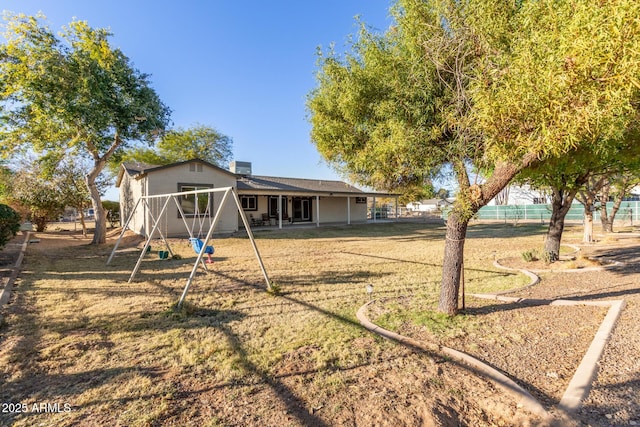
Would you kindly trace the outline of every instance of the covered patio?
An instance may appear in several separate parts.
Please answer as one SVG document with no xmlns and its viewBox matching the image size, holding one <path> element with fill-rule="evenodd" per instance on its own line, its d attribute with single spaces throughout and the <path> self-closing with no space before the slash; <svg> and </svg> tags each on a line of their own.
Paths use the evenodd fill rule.
<svg viewBox="0 0 640 427">
<path fill-rule="evenodd" d="M 314 225 L 318 227 L 324 224 L 351 224 L 397 217 L 398 211 L 397 194 L 370 192 L 366 192 L 341 181 L 255 176 L 244 176 L 237 181 L 237 189 L 244 212 L 252 226 L 268 226 L 280 228 L 292 225 Z M 389 203 L 381 203 L 382 200 L 393 200 L 393 207 L 389 207 Z"/>
</svg>

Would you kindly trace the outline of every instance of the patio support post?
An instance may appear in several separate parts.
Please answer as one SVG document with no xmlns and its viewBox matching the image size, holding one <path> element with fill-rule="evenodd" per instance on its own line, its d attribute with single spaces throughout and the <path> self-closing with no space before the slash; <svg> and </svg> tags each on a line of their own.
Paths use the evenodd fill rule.
<svg viewBox="0 0 640 427">
<path fill-rule="evenodd" d="M 279 229 L 282 229 L 282 195 L 278 195 L 278 221 Z"/>
<path fill-rule="evenodd" d="M 350 196 L 347 196 L 347 224 L 349 225 L 351 224 L 351 220 L 350 203 Z"/>
<path fill-rule="evenodd" d="M 373 200 L 373 210 L 372 215 L 374 224 L 376 221 L 377 223 L 376 219 L 377 215 L 376 208 L 376 198 L 374 195 Z"/>
<path fill-rule="evenodd" d="M 399 217 L 399 211 L 398 198 L 397 196 L 393 199 L 395 199 L 395 220 L 397 221 Z"/>
<path fill-rule="evenodd" d="M 319 203 L 320 198 L 319 195 L 316 195 L 316 226 L 319 227 L 320 227 L 320 201 Z"/>
</svg>

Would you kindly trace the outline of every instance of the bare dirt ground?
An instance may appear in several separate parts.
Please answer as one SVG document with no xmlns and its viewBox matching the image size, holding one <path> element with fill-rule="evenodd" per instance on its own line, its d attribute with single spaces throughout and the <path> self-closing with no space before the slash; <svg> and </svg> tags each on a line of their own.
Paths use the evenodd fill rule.
<svg viewBox="0 0 640 427">
<path fill-rule="evenodd" d="M 130 370 L 81 370 L 73 375 L 58 375 L 55 366 L 38 362 L 48 355 L 24 349 L 37 346 L 37 337 L 23 337 L 21 341 L 4 326 L 0 326 L 0 353 L 19 346 L 27 360 L 11 360 L 17 367 L 4 367 L 0 389 L 2 403 L 19 402 L 35 395 L 64 402 L 78 390 L 94 387 L 97 392 L 77 409 L 84 414 L 80 418 L 64 413 L 50 416 L 0 413 L 0 425 L 119 425 L 308 426 L 480 426 L 504 425 L 543 426 L 547 425 L 604 426 L 640 425 L 640 284 L 640 239 L 634 236 L 623 236 L 581 248 L 586 255 L 622 262 L 605 270 L 577 273 L 541 272 L 542 283 L 512 295 L 527 298 L 552 299 L 626 299 L 627 305 L 600 361 L 598 376 L 581 410 L 567 417 L 554 409 L 605 313 L 603 308 L 528 306 L 467 298 L 466 314 L 480 318 L 475 327 L 453 337 L 431 334 L 425 328 L 406 322 L 397 331 L 425 342 L 440 343 L 467 352 L 504 372 L 529 391 L 554 415 L 551 419 L 542 420 L 518 408 L 513 399 L 468 368 L 443 357 L 436 351 L 427 354 L 363 333 L 349 342 L 351 352 L 359 356 L 348 363 L 325 361 L 317 366 L 323 343 L 307 344 L 284 352 L 269 371 L 243 354 L 243 337 L 230 333 L 230 326 L 221 326 L 230 347 L 245 374 L 233 381 L 218 382 L 207 372 L 193 368 L 169 367 L 140 355 L 136 361 L 125 361 Z M 31 246 L 27 263 L 50 262 L 86 250 L 87 241 L 73 233 L 43 234 L 39 244 Z M 108 346 L 110 332 L 77 326 L 77 343 L 66 347 L 68 358 L 82 357 L 87 351 Z M 114 399 L 99 390 L 107 380 L 129 376 L 142 372 L 149 382 Z M 15 319 L 31 319 L 36 315 L 25 296 L 17 296 L 5 310 Z M 132 416 L 131 422 L 114 421 L 114 410 L 150 413 L 148 418 Z M 388 311 L 383 299 L 372 306 L 372 320 Z M 503 260 L 505 264 L 522 268 L 519 258 Z M 140 241 L 130 236 L 125 243 L 134 247 Z M 233 293 L 237 285 L 229 284 L 221 291 Z M 410 300 L 399 298 L 393 303 L 401 305 Z M 207 321 L 208 312 L 195 315 Z M 139 399 L 148 403 L 136 408 Z M 110 350 L 108 358 L 119 358 Z"/>
</svg>

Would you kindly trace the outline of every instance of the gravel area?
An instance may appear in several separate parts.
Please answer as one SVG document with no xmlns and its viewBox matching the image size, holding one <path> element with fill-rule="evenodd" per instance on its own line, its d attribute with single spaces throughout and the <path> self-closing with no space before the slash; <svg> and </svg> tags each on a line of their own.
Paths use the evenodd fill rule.
<svg viewBox="0 0 640 427">
<path fill-rule="evenodd" d="M 513 295 L 531 298 L 551 298 L 605 300 L 614 300 L 625 299 L 626 305 L 600 360 L 598 376 L 590 393 L 576 417 L 582 423 L 595 426 L 625 425 L 640 425 L 640 335 L 640 240 L 631 237 L 622 240 L 614 246 L 593 245 L 581 247 L 585 256 L 600 257 L 621 263 L 601 271 L 590 271 L 582 273 L 570 273 L 540 274 L 543 280 L 539 285 L 519 294 Z M 576 327 L 581 326 L 579 321 L 574 323 Z"/>
<path fill-rule="evenodd" d="M 556 407 L 609 308 L 582 305 L 572 306 L 550 306 L 542 303 L 524 304 L 472 298 L 467 297 L 467 313 L 475 315 L 479 321 L 477 327 L 465 334 L 445 338 L 432 335 L 422 328 L 406 324 L 397 332 L 424 342 L 434 342 L 463 351 L 502 371 L 526 389 L 554 415 L 556 425 L 599 426 L 619 426 L 640 425 L 640 296 L 640 239 L 628 235 L 612 245 L 595 244 L 581 247 L 580 257 L 599 260 L 604 266 L 614 260 L 619 263 L 599 269 L 593 269 L 598 263 L 580 261 L 576 272 L 576 261 L 566 261 L 569 272 L 563 272 L 561 264 L 556 264 L 553 271 L 542 271 L 538 273 L 542 280 L 539 284 L 508 295 L 533 300 L 569 299 L 581 301 L 592 300 L 625 300 L 626 305 L 607 344 L 598 366 L 598 373 L 590 392 L 578 411 L 570 416 L 571 420 L 559 417 Z M 507 267 L 523 268 L 522 260 L 502 260 Z"/>
</svg>

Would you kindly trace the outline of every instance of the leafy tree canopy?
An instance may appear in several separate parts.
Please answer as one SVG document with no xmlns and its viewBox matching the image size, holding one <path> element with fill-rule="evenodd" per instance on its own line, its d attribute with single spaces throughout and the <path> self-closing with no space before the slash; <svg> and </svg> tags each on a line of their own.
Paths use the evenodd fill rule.
<svg viewBox="0 0 640 427">
<path fill-rule="evenodd" d="M 199 158 L 220 167 L 226 167 L 232 158 L 232 139 L 211 127 L 202 125 L 197 125 L 187 129 L 173 129 L 165 133 L 154 148 L 138 147 L 128 150 L 115 158 L 111 165 L 112 170 L 116 170 L 122 161 L 135 161 L 157 165 L 162 165 Z"/>
<path fill-rule="evenodd" d="M 383 34 L 374 34 L 363 25 L 348 54 L 341 56 L 332 51 L 320 52 L 317 88 L 308 95 L 312 140 L 329 163 L 351 175 L 358 182 L 380 189 L 394 189 L 413 184 L 417 177 L 432 176 L 451 163 L 459 188 L 458 196 L 448 219 L 440 310 L 455 314 L 465 233 L 469 219 L 523 169 L 587 146 L 596 154 L 610 151 L 611 143 L 619 139 L 635 115 L 640 69 L 640 6 L 636 0 L 621 0 L 594 3 L 588 0 L 499 1 L 473 0 L 399 0 L 392 11 L 396 24 Z M 467 169 L 468 163 L 484 173 L 485 182 L 471 182 Z"/>
<path fill-rule="evenodd" d="M 32 149 L 39 153 L 52 157 L 61 156 L 70 150 L 90 158 L 94 164 L 85 179 L 96 214 L 96 228 L 93 243 L 105 243 L 106 223 L 96 182 L 97 178 L 113 154 L 135 141 L 151 142 L 162 133 L 168 123 L 170 112 L 150 86 L 149 76 L 135 69 L 123 52 L 111 46 L 108 40 L 111 35 L 106 29 L 93 29 L 85 21 L 73 21 L 57 35 L 41 22 L 42 16 L 35 17 L 23 15 L 7 14 L 4 36 L 6 42 L 0 46 L 0 155 L 6 157 L 21 150 Z"/>
</svg>

